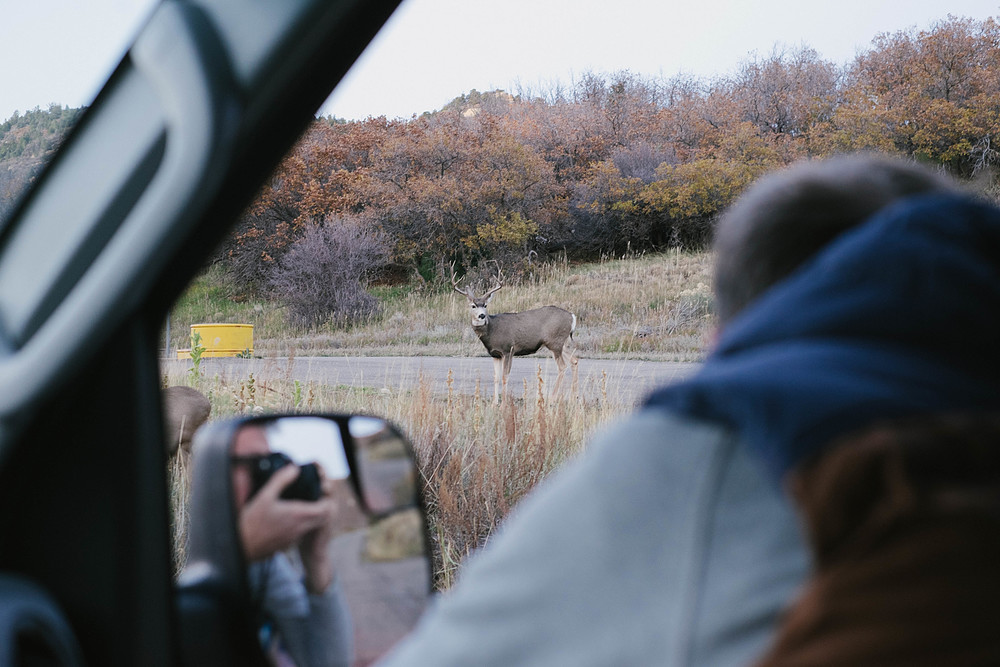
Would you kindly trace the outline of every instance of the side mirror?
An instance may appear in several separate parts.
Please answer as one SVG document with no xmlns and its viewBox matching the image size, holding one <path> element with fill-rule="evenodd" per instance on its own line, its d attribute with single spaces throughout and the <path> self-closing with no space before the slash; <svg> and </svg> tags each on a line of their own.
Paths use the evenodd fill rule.
<svg viewBox="0 0 1000 667">
<path fill-rule="evenodd" d="M 345 664 L 366 665 L 383 655 L 414 626 L 429 598 L 431 577 L 428 544 L 415 467 L 409 444 L 396 428 L 384 420 L 366 416 L 295 416 L 242 419 L 213 423 L 200 430 L 194 439 L 187 562 L 179 581 L 181 636 L 185 664 L 204 664 L 200 656 L 212 655 L 215 664 L 245 664 L 252 653 L 253 663 L 279 665 Z"/>
</svg>

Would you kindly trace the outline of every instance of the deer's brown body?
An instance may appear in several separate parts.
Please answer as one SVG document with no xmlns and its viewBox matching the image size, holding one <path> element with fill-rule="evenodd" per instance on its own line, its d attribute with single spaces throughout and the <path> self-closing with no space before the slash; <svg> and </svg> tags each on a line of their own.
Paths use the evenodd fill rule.
<svg viewBox="0 0 1000 667">
<path fill-rule="evenodd" d="M 472 328 L 494 361 L 494 398 L 498 401 L 501 383 L 504 396 L 513 357 L 535 353 L 544 346 L 552 352 L 558 369 L 558 375 L 555 390 L 558 394 L 567 365 L 571 366 L 575 385 L 578 360 L 568 348 L 576 325 L 576 318 L 573 313 L 553 305 L 515 313 L 487 314 L 487 306 L 494 293 L 501 288 L 501 283 L 482 296 L 475 296 L 470 286 L 461 291 L 455 284 L 455 289 L 469 300 L 472 311 Z"/>
<path fill-rule="evenodd" d="M 507 352 L 515 356 L 521 356 L 534 353 L 544 346 L 553 352 L 557 357 L 561 357 L 565 344 L 571 341 L 576 319 L 572 313 L 556 306 L 545 307 L 522 312 L 488 315 L 486 324 L 479 326 L 473 325 L 473 329 L 493 358 L 502 358 Z"/>
</svg>

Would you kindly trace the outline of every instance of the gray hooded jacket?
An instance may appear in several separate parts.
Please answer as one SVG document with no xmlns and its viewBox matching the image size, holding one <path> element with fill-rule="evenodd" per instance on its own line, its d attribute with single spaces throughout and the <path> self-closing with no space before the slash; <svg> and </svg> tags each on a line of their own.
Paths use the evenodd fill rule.
<svg viewBox="0 0 1000 667">
<path fill-rule="evenodd" d="M 746 665 L 765 650 L 784 606 L 808 573 L 806 549 L 797 520 L 785 499 L 731 432 L 709 423 L 689 420 L 658 410 L 647 410 L 606 431 L 591 444 L 590 451 L 552 477 L 518 507 L 490 546 L 471 560 L 454 589 L 440 597 L 413 634 L 382 664 L 391 666 L 634 665 Z"/>
</svg>

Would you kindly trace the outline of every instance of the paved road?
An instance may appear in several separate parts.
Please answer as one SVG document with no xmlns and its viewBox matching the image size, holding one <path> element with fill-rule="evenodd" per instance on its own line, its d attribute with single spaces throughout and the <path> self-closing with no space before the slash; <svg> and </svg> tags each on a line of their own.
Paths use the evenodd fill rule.
<svg viewBox="0 0 1000 667">
<path fill-rule="evenodd" d="M 478 387 L 484 396 L 491 396 L 493 391 L 493 362 L 488 356 L 477 357 L 300 357 L 289 361 L 283 358 L 264 359 L 211 358 L 202 360 L 202 369 L 206 376 L 239 379 L 253 372 L 256 377 L 286 377 L 304 382 L 397 389 L 415 387 L 422 379 L 438 392 L 447 392 L 449 371 L 452 376 L 453 391 L 470 394 Z M 614 399 L 626 404 L 634 404 L 656 387 L 685 378 L 699 368 L 697 363 L 588 359 L 581 359 L 579 363 L 579 385 L 581 393 L 587 399 Z M 509 380 L 509 390 L 516 396 L 535 396 L 537 391 L 537 375 L 540 367 L 547 390 L 554 386 L 558 374 L 552 356 L 539 356 L 515 358 Z M 182 370 L 190 367 L 191 361 L 166 360 L 162 362 L 164 370 Z M 570 383 L 568 370 L 564 392 Z"/>
<path fill-rule="evenodd" d="M 365 542 L 367 530 L 357 530 L 337 537 L 331 542 L 331 555 L 351 616 L 355 645 L 355 667 L 368 665 L 384 654 L 414 627 L 429 600 L 430 576 L 428 559 L 419 557 L 404 558 L 396 561 L 375 562 L 366 558 Z"/>
</svg>

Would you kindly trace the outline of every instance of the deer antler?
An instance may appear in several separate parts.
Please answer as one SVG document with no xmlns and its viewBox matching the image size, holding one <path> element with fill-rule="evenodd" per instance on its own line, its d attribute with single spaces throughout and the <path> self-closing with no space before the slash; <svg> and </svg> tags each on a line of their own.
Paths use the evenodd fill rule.
<svg viewBox="0 0 1000 667">
<path fill-rule="evenodd" d="M 453 261 L 451 264 L 451 282 L 455 290 L 459 293 L 464 295 L 471 300 L 474 298 L 471 288 L 472 287 L 466 286 L 464 290 L 459 288 L 457 278 L 455 274 L 455 265 Z"/>
<path fill-rule="evenodd" d="M 492 288 L 487 292 L 483 296 L 484 299 L 488 298 L 494 293 L 503 287 L 504 279 L 500 263 L 496 260 L 489 260 L 497 266 L 496 286 Z"/>
<path fill-rule="evenodd" d="M 484 294 L 482 298 L 485 299 L 489 298 L 491 295 L 503 287 L 503 283 L 499 283 L 494 287 L 492 288 Z"/>
</svg>

